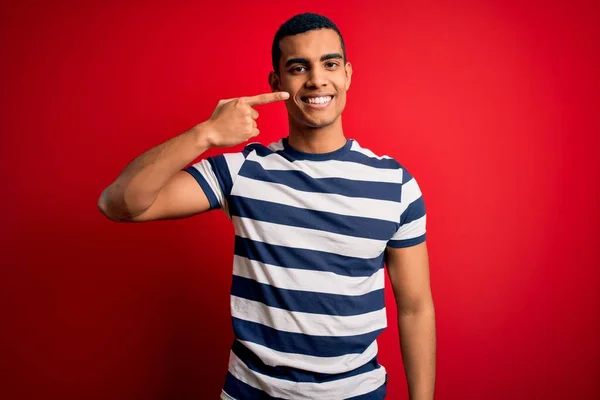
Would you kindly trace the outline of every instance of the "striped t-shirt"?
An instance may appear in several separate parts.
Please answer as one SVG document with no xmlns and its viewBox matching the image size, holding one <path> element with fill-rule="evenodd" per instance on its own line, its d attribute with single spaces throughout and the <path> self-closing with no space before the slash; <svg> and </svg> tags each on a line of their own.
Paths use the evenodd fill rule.
<svg viewBox="0 0 600 400">
<path fill-rule="evenodd" d="M 186 168 L 202 187 L 213 209 L 223 209 L 233 223 L 235 231 L 233 274 L 230 298 L 234 338 L 221 399 L 332 399 L 383 399 L 386 393 L 387 376 L 385 368 L 378 363 L 377 338 L 387 325 L 384 297 L 384 254 L 386 247 L 408 247 L 425 241 L 426 216 L 424 204 L 417 181 L 396 161 L 388 156 L 379 157 L 350 139 L 338 150 L 324 154 L 303 153 L 292 148 L 285 138 L 268 146 L 255 143 L 247 145 L 243 151 L 211 157 Z"/>
</svg>

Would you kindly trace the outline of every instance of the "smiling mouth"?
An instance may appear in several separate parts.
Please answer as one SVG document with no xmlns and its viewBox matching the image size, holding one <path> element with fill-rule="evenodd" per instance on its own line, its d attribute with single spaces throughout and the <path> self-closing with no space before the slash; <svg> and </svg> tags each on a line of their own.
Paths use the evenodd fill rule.
<svg viewBox="0 0 600 400">
<path fill-rule="evenodd" d="M 324 106 L 330 103 L 333 98 L 333 96 L 319 96 L 318 97 L 312 96 L 306 96 L 301 98 L 302 101 L 307 104 L 318 106 Z"/>
</svg>

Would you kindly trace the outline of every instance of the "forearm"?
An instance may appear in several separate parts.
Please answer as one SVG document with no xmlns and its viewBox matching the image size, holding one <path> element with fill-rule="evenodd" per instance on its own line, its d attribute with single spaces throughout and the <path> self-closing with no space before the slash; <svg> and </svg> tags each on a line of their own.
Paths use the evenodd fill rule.
<svg viewBox="0 0 600 400">
<path fill-rule="evenodd" d="M 432 400 L 434 396 L 436 361 L 436 342 L 435 313 L 433 305 L 420 310 L 407 313 L 399 312 L 399 325 L 401 350 L 409 392 L 409 400 Z"/>
<path fill-rule="evenodd" d="M 128 164 L 115 181 L 106 188 L 102 193 L 99 200 L 99 207 L 104 214 L 113 219 L 120 220 L 129 220 L 147 210 L 153 203 L 164 185 L 178 172 L 210 148 L 208 137 L 208 127 L 205 122 L 145 152 Z"/>
</svg>

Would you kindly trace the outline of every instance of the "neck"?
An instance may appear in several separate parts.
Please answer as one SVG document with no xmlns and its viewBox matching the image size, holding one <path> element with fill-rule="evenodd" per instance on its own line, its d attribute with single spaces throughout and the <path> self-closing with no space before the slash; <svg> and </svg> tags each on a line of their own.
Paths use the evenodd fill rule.
<svg viewBox="0 0 600 400">
<path fill-rule="evenodd" d="M 343 147 L 346 143 L 346 139 L 343 132 L 341 115 L 333 123 L 327 126 L 317 128 L 313 128 L 300 125 L 290 117 L 289 124 L 289 135 L 288 144 L 295 149 L 302 152 L 309 153 L 319 154 L 332 152 Z"/>
</svg>

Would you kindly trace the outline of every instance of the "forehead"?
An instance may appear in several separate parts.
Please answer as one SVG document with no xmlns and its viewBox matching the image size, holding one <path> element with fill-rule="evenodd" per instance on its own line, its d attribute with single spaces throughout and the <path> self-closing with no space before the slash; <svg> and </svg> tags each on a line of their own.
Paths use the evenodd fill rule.
<svg viewBox="0 0 600 400">
<path fill-rule="evenodd" d="M 280 42 L 281 57 L 280 61 L 284 62 L 288 59 L 297 57 L 304 58 L 311 60 L 317 60 L 324 54 L 338 53 L 342 54 L 341 42 L 337 33 L 333 29 L 324 28 L 282 38 Z"/>
</svg>

